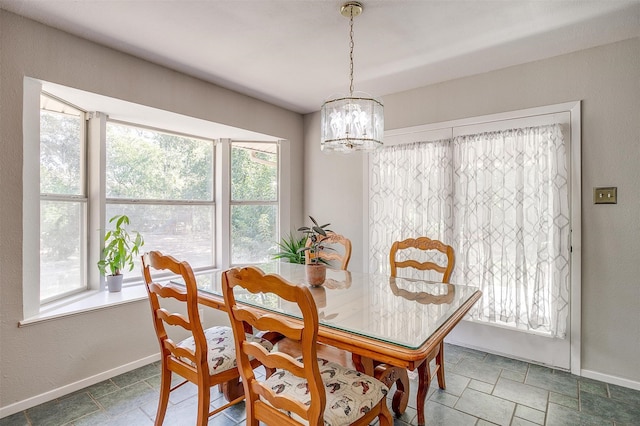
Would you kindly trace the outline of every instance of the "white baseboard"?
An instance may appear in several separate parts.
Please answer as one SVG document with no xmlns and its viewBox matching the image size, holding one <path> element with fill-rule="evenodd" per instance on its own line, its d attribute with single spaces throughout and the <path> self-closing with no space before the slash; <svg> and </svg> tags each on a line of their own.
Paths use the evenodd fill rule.
<svg viewBox="0 0 640 426">
<path fill-rule="evenodd" d="M 603 382 L 637 390 L 640 390 L 640 381 L 635 381 L 619 377 L 601 373 L 589 370 L 582 369 L 580 375 L 583 377 L 596 380 Z"/>
<path fill-rule="evenodd" d="M 160 360 L 160 355 L 159 353 L 118 367 L 61 387 L 10 405 L 4 407 L 0 407 L 0 419 L 41 404 L 85 388 L 116 376 L 144 366 L 154 362 Z"/>
</svg>

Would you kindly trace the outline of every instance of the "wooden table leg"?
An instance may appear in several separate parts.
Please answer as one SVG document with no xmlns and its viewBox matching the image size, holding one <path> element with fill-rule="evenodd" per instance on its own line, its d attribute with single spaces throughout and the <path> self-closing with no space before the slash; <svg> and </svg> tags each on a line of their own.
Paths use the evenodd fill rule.
<svg viewBox="0 0 640 426">
<path fill-rule="evenodd" d="M 401 416 L 405 411 L 408 404 L 409 394 L 409 381 L 408 374 L 406 369 L 383 364 L 376 367 L 374 377 L 384 383 L 387 387 L 391 388 L 395 382 L 396 386 L 396 390 L 392 399 L 392 408 L 397 417 Z"/>
<path fill-rule="evenodd" d="M 426 398 L 430 384 L 431 378 L 431 374 L 428 360 L 426 360 L 418 366 L 418 378 L 419 380 L 417 394 L 417 401 L 418 423 L 419 426 L 425 426 L 425 406 Z"/>
<path fill-rule="evenodd" d="M 435 358 L 436 360 L 437 375 L 439 387 L 444 390 L 446 387 L 445 377 L 444 362 L 444 342 L 440 342 L 438 353 Z"/>
<path fill-rule="evenodd" d="M 244 389 L 242 383 L 238 377 L 228 382 L 223 383 L 219 386 L 222 392 L 227 401 L 232 401 L 237 398 L 244 394 Z"/>
<path fill-rule="evenodd" d="M 435 373 L 437 375 L 439 387 L 444 390 L 446 387 L 444 372 L 444 343 L 440 341 L 440 343 L 417 368 L 419 381 L 418 387 L 417 398 L 418 424 L 420 426 L 424 426 L 425 422 L 424 406 L 431 381 Z M 434 358 L 436 361 L 434 370 L 432 372 L 430 364 Z"/>
<path fill-rule="evenodd" d="M 352 354 L 352 361 L 356 370 L 371 376 L 374 376 L 374 363 L 372 359 L 355 354 Z"/>
<path fill-rule="evenodd" d="M 221 384 L 220 383 L 219 389 L 223 394 L 227 401 L 232 401 L 241 396 L 244 395 L 244 389 L 240 377 Z M 261 337 L 269 341 L 274 344 L 284 337 L 277 333 L 271 332 L 266 332 L 259 335 Z M 266 377 L 270 377 L 276 370 L 265 367 Z M 245 332 L 249 333 L 253 333 L 253 329 L 249 327 L 248 328 L 245 322 Z"/>
<path fill-rule="evenodd" d="M 408 404 L 409 392 L 409 382 L 407 370 L 403 368 L 396 367 L 386 364 L 382 364 L 371 359 L 356 354 L 352 354 L 352 361 L 357 371 L 359 371 L 372 376 L 384 383 L 389 389 L 396 382 L 396 390 L 392 399 L 392 408 L 397 417 L 401 416 L 405 411 Z"/>
</svg>

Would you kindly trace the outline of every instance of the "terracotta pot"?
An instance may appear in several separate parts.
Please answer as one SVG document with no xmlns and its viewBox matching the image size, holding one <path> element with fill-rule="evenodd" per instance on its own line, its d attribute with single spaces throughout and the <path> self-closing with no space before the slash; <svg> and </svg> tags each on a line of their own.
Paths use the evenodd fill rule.
<svg viewBox="0 0 640 426">
<path fill-rule="evenodd" d="M 305 269 L 306 281 L 311 286 L 320 286 L 324 283 L 326 276 L 326 265 L 322 264 L 308 264 Z"/>
</svg>

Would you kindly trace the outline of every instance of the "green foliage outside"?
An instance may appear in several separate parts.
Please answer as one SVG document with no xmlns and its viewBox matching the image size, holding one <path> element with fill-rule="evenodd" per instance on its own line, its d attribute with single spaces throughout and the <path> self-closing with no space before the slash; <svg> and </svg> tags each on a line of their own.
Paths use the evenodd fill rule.
<svg viewBox="0 0 640 426">
<path fill-rule="evenodd" d="M 40 119 L 40 192 L 49 194 L 72 195 L 82 195 L 81 182 L 81 165 L 83 161 L 81 157 L 81 145 L 80 136 L 81 118 L 76 116 L 41 110 Z"/>
<path fill-rule="evenodd" d="M 277 176 L 277 154 L 257 151 L 263 144 L 256 143 L 251 146 L 257 149 L 252 150 L 232 145 L 231 160 L 231 194 L 233 202 L 245 202 L 245 204 L 236 204 L 231 209 L 232 263 L 259 262 L 268 260 L 271 254 L 276 250 L 275 242 L 277 235 L 277 219 L 278 215 L 277 206 L 278 197 Z"/>
<path fill-rule="evenodd" d="M 214 204 L 177 207 L 166 205 L 167 201 L 181 201 L 213 203 L 214 197 L 214 150 L 212 141 L 186 137 L 110 122 L 107 126 L 107 147 L 106 198 L 129 200 L 150 200 L 148 204 L 109 203 L 106 208 L 113 214 L 125 214 L 134 221 L 138 230 L 156 240 L 172 235 L 214 236 Z M 276 250 L 278 207 L 278 156 L 273 144 L 266 144 L 269 149 L 261 149 L 266 145 L 258 143 L 244 143 L 240 146 L 233 143 L 231 153 L 231 192 L 233 201 L 242 203 L 233 205 L 231 212 L 232 262 L 240 263 L 268 260 Z M 40 169 L 42 193 L 86 196 L 82 187 L 81 167 L 83 163 L 80 134 L 81 124 L 79 117 L 45 111 L 41 111 L 41 150 Z M 72 239 L 66 244 L 65 237 L 79 235 L 84 202 L 43 202 L 41 214 L 41 253 L 55 261 L 65 261 L 79 256 L 78 248 L 82 245 Z"/>
<path fill-rule="evenodd" d="M 81 183 L 81 166 L 82 162 L 80 146 L 80 132 L 81 124 L 80 117 L 71 115 L 42 110 L 40 117 L 40 193 L 55 195 L 73 195 L 82 196 Z M 46 201 L 41 203 L 40 214 L 41 257 L 48 262 L 56 262 L 79 256 L 79 243 L 81 211 L 82 206 L 79 202 L 63 201 Z"/>
<path fill-rule="evenodd" d="M 196 139 L 162 133 L 145 129 L 110 123 L 107 127 L 107 198 L 207 201 L 213 200 L 213 150 L 212 141 Z"/>
</svg>

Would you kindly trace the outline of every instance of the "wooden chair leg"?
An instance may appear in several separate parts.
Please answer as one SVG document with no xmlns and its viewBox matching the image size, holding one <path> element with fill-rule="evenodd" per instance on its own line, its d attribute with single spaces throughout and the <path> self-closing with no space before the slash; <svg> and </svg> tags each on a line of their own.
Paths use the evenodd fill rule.
<svg viewBox="0 0 640 426">
<path fill-rule="evenodd" d="M 208 424 L 209 413 L 210 409 L 210 387 L 207 381 L 203 380 L 200 380 L 198 386 L 198 406 L 197 419 L 196 426 L 204 426 Z"/>
<path fill-rule="evenodd" d="M 255 408 L 253 402 L 250 398 L 250 396 L 247 396 L 245 407 L 246 407 L 246 425 L 249 426 L 259 426 L 259 421 L 254 417 L 256 417 L 255 412 L 254 414 Z"/>
<path fill-rule="evenodd" d="M 162 367 L 161 378 L 160 393 L 156 416 L 155 423 L 156 426 L 159 426 L 163 424 L 168 404 L 171 388 L 172 372 L 169 370 Z"/>
<path fill-rule="evenodd" d="M 390 412 L 389 411 L 387 405 L 386 407 L 386 402 L 383 401 L 381 408 L 381 411 L 378 417 L 379 422 L 380 426 L 393 426 L 394 422 Z"/>
</svg>

